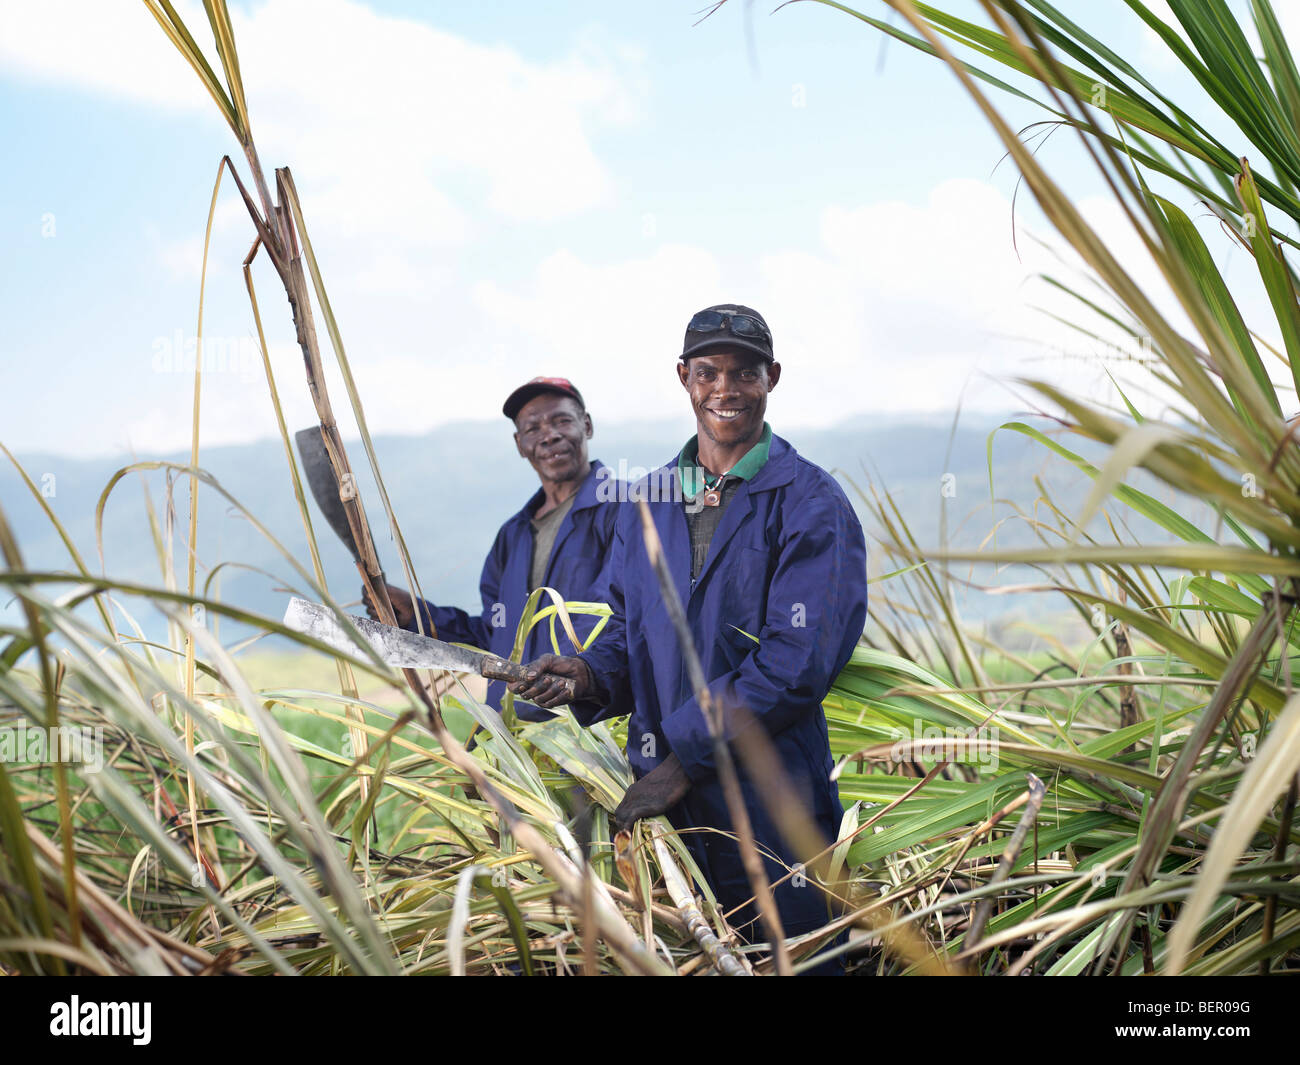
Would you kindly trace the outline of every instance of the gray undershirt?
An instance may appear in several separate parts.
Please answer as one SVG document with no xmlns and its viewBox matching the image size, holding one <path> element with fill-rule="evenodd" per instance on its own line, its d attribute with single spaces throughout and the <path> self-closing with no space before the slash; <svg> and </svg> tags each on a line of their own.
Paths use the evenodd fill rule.
<svg viewBox="0 0 1300 1065">
<path fill-rule="evenodd" d="M 727 508 L 735 497 L 738 488 L 743 482 L 741 478 L 727 474 L 717 486 L 721 499 L 717 506 L 686 507 L 686 515 L 692 551 L 692 583 L 699 576 L 707 559 L 713 537 Z"/>
<path fill-rule="evenodd" d="M 534 534 L 533 551 L 530 568 L 529 591 L 535 590 L 544 583 L 547 568 L 559 528 L 572 506 L 577 493 L 573 494 L 560 505 L 540 518 L 531 518 L 530 522 Z"/>
</svg>

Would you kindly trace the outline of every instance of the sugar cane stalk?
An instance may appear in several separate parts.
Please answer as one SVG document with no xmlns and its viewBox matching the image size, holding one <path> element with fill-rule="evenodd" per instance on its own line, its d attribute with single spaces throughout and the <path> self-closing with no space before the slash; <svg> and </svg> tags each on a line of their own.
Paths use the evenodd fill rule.
<svg viewBox="0 0 1300 1065">
<path fill-rule="evenodd" d="M 726 976 L 744 976 L 753 974 L 731 949 L 716 936 L 696 905 L 688 884 L 663 839 L 663 829 L 657 824 L 650 828 L 656 857 L 670 896 L 688 930 L 714 967 Z"/>
<path fill-rule="evenodd" d="M 250 130 L 231 23 L 225 0 L 205 0 L 225 79 L 224 86 L 168 0 L 143 0 L 146 7 L 192 67 L 222 111 L 246 156 L 261 206 L 254 202 L 231 163 L 230 168 L 263 248 L 285 288 L 305 366 L 307 381 L 321 426 L 322 437 L 340 488 L 340 496 L 358 549 L 363 582 L 383 624 L 397 624 L 381 573 L 368 523 L 329 400 L 300 243 L 310 252 L 291 176 L 286 168 L 275 171 L 278 202 L 273 202 Z M 481 768 L 446 728 L 439 708 L 415 670 L 403 669 L 404 678 L 426 710 L 431 729 L 449 759 L 497 811 L 522 848 L 532 854 L 572 907 L 580 907 L 582 898 L 581 876 L 490 784 Z M 645 949 L 610 901 L 598 895 L 591 918 L 626 968 L 651 974 L 671 971 Z M 410 565 L 403 549 L 403 566 Z"/>
</svg>

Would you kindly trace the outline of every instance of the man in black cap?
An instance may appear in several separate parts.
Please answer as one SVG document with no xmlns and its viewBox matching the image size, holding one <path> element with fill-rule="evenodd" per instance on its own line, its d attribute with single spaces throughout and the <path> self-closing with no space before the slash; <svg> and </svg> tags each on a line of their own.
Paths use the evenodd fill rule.
<svg viewBox="0 0 1300 1065">
<path fill-rule="evenodd" d="M 610 470 L 588 459 L 587 442 L 593 436 L 593 425 L 579 390 L 565 377 L 536 377 L 509 394 L 502 412 L 515 423 L 514 438 L 519 454 L 533 466 L 542 485 L 535 495 L 501 527 L 484 564 L 480 581 L 481 611 L 475 614 L 421 600 L 419 612 L 409 593 L 390 584 L 387 588 L 400 626 L 436 636 L 441 640 L 468 644 L 510 659 L 519 622 L 531 591 L 543 586 L 552 588 L 567 601 L 590 601 L 610 543 L 617 506 L 603 501 L 617 499 Z M 523 647 L 524 662 L 550 649 L 549 626 L 544 624 L 534 627 Z M 573 614 L 575 633 L 584 641 L 598 619 Z M 506 687 L 496 680 L 488 686 L 487 703 L 499 710 Z M 516 705 L 518 715 L 529 721 L 553 716 L 533 706 Z"/>
<path fill-rule="evenodd" d="M 766 731 L 794 794 L 829 841 L 837 837 L 843 812 L 835 782 L 822 702 L 862 634 L 868 604 L 864 531 L 844 492 L 828 473 L 801 456 L 764 421 L 768 397 L 782 376 L 766 321 L 750 307 L 733 304 L 710 307 L 691 317 L 676 371 L 696 413 L 697 433 L 667 465 L 626 490 L 632 499 L 646 486 L 677 482 L 679 493 L 644 493 L 727 739 L 749 721 Z M 714 758 L 713 743 L 646 548 L 638 507 L 622 507 L 601 594 L 612 610 L 608 626 L 590 648 L 574 658 L 547 656 L 530 663 L 530 679 L 510 687 L 542 707 L 560 703 L 565 678 L 575 681 L 574 713 L 582 722 L 630 713 L 627 753 L 636 777 L 614 816 L 622 825 L 662 813 L 679 830 L 720 902 L 747 939 L 760 931 Z M 794 864 L 797 859 L 759 794 L 768 782 L 752 778 L 738 760 L 742 794 L 757 845 L 768 857 L 765 863 L 786 935 L 810 932 L 828 921 L 827 899 Z"/>
</svg>

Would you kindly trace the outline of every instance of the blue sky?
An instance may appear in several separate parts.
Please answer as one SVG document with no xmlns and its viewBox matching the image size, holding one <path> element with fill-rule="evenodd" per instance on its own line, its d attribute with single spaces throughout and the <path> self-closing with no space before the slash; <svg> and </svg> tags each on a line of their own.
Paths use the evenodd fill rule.
<svg viewBox="0 0 1300 1065">
<path fill-rule="evenodd" d="M 1044 262 L 1032 248 L 1012 252 L 1010 198 L 1016 178 L 991 132 L 946 69 L 844 14 L 816 5 L 729 4 L 697 26 L 702 1 L 417 3 L 412 0 L 264 0 L 232 4 L 254 132 L 265 166 L 291 165 L 373 431 L 419 432 L 454 420 L 498 418 L 503 395 L 533 374 L 567 374 L 581 386 L 597 418 L 636 419 L 684 413 L 672 366 L 689 313 L 723 299 L 750 303 L 767 314 L 786 373 L 769 409 L 782 425 L 825 424 L 878 413 L 1014 407 L 1015 397 L 997 379 L 1030 371 L 1097 392 L 1105 378 L 1087 359 L 1052 360 L 1028 275 Z M 237 148 L 215 107 L 140 3 L 0 0 L 0 115 L 9 161 L 0 173 L 5 382 L 0 439 L 15 451 L 146 454 L 188 446 L 192 381 L 180 356 L 194 338 L 202 234 L 219 156 Z M 208 444 L 252 440 L 275 432 L 239 265 L 253 234 L 230 180 L 222 187 L 209 265 L 205 325 L 211 355 L 227 352 L 226 367 L 205 377 L 202 439 Z M 264 263 L 255 274 L 278 382 L 292 428 L 314 421 L 282 292 Z M 1118 0 L 1062 5 L 1126 53 L 1158 65 L 1148 36 Z M 1044 156 L 1067 177 L 1081 172 L 1075 151 L 1059 137 Z M 1038 223 L 1024 196 L 1017 217 L 1030 229 Z M 1039 115 L 1000 99 L 1019 123 Z M 211 44 L 202 15 L 190 21 L 201 43 Z M 1099 192 L 1078 176 L 1071 187 L 1086 198 Z M 884 4 L 863 0 L 864 11 L 884 17 Z"/>
</svg>

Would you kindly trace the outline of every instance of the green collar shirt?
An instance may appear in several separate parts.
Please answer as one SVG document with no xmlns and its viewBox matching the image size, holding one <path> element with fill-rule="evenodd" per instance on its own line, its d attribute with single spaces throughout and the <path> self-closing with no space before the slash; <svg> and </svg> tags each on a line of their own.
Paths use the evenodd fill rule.
<svg viewBox="0 0 1300 1065">
<path fill-rule="evenodd" d="M 692 588 L 707 559 L 714 534 L 721 522 L 723 514 L 736 494 L 741 481 L 748 481 L 758 474 L 768 460 L 772 433 L 770 426 L 765 422 L 761 438 L 732 468 L 719 476 L 716 484 L 708 485 L 705 469 L 698 464 L 698 435 L 691 438 L 680 452 L 677 473 L 686 502 L 685 510 L 692 552 L 691 583 Z M 717 489 L 717 505 L 694 505 L 696 498 L 707 488 Z"/>
<path fill-rule="evenodd" d="M 688 501 L 692 501 L 705 487 L 706 474 L 704 468 L 698 464 L 698 433 L 686 443 L 679 455 L 677 471 L 683 494 Z M 750 480 L 761 470 L 768 460 L 772 434 L 771 426 L 766 421 L 760 439 L 724 476 Z"/>
</svg>

